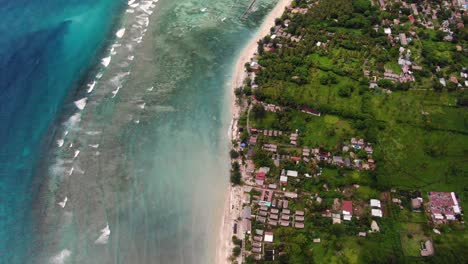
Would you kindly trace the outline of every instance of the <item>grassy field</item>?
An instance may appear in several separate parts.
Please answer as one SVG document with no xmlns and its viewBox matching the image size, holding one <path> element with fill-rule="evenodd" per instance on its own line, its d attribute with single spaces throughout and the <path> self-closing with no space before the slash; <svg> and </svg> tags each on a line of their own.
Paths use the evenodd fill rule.
<svg viewBox="0 0 468 264">
<path fill-rule="evenodd" d="M 415 257 L 420 256 L 421 243 L 426 241 L 430 239 L 430 237 L 424 234 L 422 225 L 417 223 L 405 223 L 403 226 L 403 230 L 400 234 L 401 242 L 403 250 L 405 256 Z"/>
</svg>

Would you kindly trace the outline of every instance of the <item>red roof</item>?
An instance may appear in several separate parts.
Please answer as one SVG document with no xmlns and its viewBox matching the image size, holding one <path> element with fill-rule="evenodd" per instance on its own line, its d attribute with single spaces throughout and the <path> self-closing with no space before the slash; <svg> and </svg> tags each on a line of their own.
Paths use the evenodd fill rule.
<svg viewBox="0 0 468 264">
<path fill-rule="evenodd" d="M 414 16 L 413 15 L 409 15 L 408 17 L 411 22 L 414 22 L 415 20 Z"/>
<path fill-rule="evenodd" d="M 299 161 L 302 159 L 299 157 L 291 157 L 291 160 L 294 161 Z"/>
<path fill-rule="evenodd" d="M 316 115 L 320 115 L 321 113 L 318 111 L 308 107 L 306 107 L 305 106 L 301 108 L 302 111 Z"/>
<path fill-rule="evenodd" d="M 266 175 L 264 175 L 266 174 L 262 172 L 258 172 L 256 176 L 256 179 L 259 180 L 264 180 Z"/>
<path fill-rule="evenodd" d="M 353 210 L 352 205 L 352 201 L 344 200 L 342 203 L 342 210 L 345 211 L 349 212 L 352 215 Z"/>
</svg>

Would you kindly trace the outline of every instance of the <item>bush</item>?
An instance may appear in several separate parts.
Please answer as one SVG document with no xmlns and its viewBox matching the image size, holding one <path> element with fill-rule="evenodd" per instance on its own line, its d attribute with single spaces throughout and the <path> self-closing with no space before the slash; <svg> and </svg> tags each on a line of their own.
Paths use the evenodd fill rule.
<svg viewBox="0 0 468 264">
<path fill-rule="evenodd" d="M 341 97 L 349 97 L 351 95 L 352 91 L 352 87 L 348 86 L 341 86 L 340 88 L 339 86 L 338 95 Z"/>
<path fill-rule="evenodd" d="M 230 155 L 231 159 L 237 159 L 239 156 L 239 154 L 236 150 L 232 149 L 230 151 Z"/>
<path fill-rule="evenodd" d="M 233 256 L 237 257 L 239 256 L 241 252 L 241 248 L 237 246 L 235 248 L 234 246 L 233 252 Z"/>
</svg>

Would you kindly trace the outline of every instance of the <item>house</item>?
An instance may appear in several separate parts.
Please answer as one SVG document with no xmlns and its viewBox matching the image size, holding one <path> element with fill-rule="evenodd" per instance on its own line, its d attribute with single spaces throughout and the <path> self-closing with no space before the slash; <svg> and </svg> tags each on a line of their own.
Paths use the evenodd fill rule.
<svg viewBox="0 0 468 264">
<path fill-rule="evenodd" d="M 286 173 L 288 177 L 296 177 L 298 176 L 298 172 L 293 170 L 287 170 L 287 173 Z"/>
<path fill-rule="evenodd" d="M 447 192 L 429 192 L 428 197 L 429 195 L 429 201 L 428 208 L 431 213 L 433 219 L 437 221 L 438 220 L 449 220 L 451 221 L 456 220 L 456 215 L 461 215 L 461 209 L 458 203 L 458 201 L 454 192 L 449 193 Z"/>
<path fill-rule="evenodd" d="M 251 220 L 247 219 L 243 219 L 242 222 L 242 228 L 245 233 L 250 234 L 251 232 Z"/>
<path fill-rule="evenodd" d="M 280 176 L 280 184 L 286 185 L 288 180 L 288 177 L 286 176 Z"/>
<path fill-rule="evenodd" d="M 390 34 L 392 33 L 391 28 L 384 28 L 384 33 L 388 35 L 392 35 Z"/>
<path fill-rule="evenodd" d="M 265 176 L 266 176 L 265 173 L 261 172 L 259 172 L 256 174 L 256 178 L 255 180 L 256 184 L 260 186 L 264 184 Z"/>
<path fill-rule="evenodd" d="M 371 199 L 370 202 L 370 206 L 373 208 L 381 208 L 381 204 L 380 200 L 375 199 Z"/>
<path fill-rule="evenodd" d="M 352 218 L 353 210 L 352 201 L 347 200 L 343 200 L 342 203 L 342 208 L 343 220 L 345 220 L 350 221 Z"/>
<path fill-rule="evenodd" d="M 251 215 L 252 215 L 251 211 L 251 207 L 249 206 L 245 206 L 242 211 L 242 218 L 245 219 L 251 219 Z"/>
<path fill-rule="evenodd" d="M 299 216 L 304 216 L 304 211 L 300 211 L 298 210 L 294 213 Z"/>
<path fill-rule="evenodd" d="M 422 203 L 422 198 L 413 198 L 411 201 L 411 206 L 412 210 L 416 212 L 420 212 L 421 211 Z"/>
<path fill-rule="evenodd" d="M 344 162 L 344 166 L 346 167 L 350 167 L 351 166 L 351 162 L 349 158 L 345 158 Z"/>
<path fill-rule="evenodd" d="M 318 111 L 308 107 L 302 107 L 301 110 L 301 112 L 309 114 L 316 116 L 321 116 L 321 113 Z"/>
<path fill-rule="evenodd" d="M 433 241 L 428 240 L 421 244 L 421 248 L 422 247 L 420 254 L 421 252 L 421 256 L 425 257 L 426 256 L 430 256 L 434 254 L 434 248 L 432 242 Z"/>
<path fill-rule="evenodd" d="M 294 226 L 295 226 L 295 228 L 303 229 L 304 227 L 304 223 L 296 222 Z"/>
<path fill-rule="evenodd" d="M 321 239 L 319 238 L 315 238 L 317 239 L 313 239 L 313 243 L 320 243 L 321 241 Z"/>
<path fill-rule="evenodd" d="M 371 209 L 371 215 L 375 217 L 380 217 L 381 219 L 382 215 L 382 211 L 379 209 Z"/>
<path fill-rule="evenodd" d="M 337 165 L 338 166 L 342 166 L 344 164 L 343 160 L 341 156 L 333 156 L 332 163 Z"/>
<path fill-rule="evenodd" d="M 295 216 L 295 221 L 298 222 L 303 222 L 304 220 L 304 216 Z"/>
<path fill-rule="evenodd" d="M 413 15 L 409 15 L 408 18 L 411 23 L 414 23 L 415 21 L 415 19 Z"/>
<path fill-rule="evenodd" d="M 261 248 L 262 244 L 258 242 L 252 242 L 252 247 L 257 248 Z"/>
<path fill-rule="evenodd" d="M 400 40 L 401 45 L 407 45 L 408 43 L 406 36 L 406 35 L 405 33 L 401 33 L 399 34 Z"/>
<path fill-rule="evenodd" d="M 253 136 L 251 136 L 249 140 L 249 144 L 253 146 L 256 145 L 257 141 L 257 137 Z"/>
</svg>

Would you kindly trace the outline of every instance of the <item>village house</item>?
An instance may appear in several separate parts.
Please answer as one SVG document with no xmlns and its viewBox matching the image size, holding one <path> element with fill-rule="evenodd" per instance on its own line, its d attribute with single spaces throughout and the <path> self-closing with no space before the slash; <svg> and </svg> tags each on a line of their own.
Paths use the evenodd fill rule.
<svg viewBox="0 0 468 264">
<path fill-rule="evenodd" d="M 342 208 L 343 220 L 350 221 L 352 218 L 353 212 L 353 208 L 352 201 L 347 200 L 343 200 L 342 203 Z"/>
<path fill-rule="evenodd" d="M 456 220 L 456 216 L 461 214 L 461 209 L 459 205 L 458 201 L 454 192 L 448 193 L 450 192 L 429 192 L 428 194 L 429 198 L 428 209 L 431 214 L 432 218 L 437 221 L 438 220 L 442 221 L 447 220 L 451 221 Z"/>
</svg>

